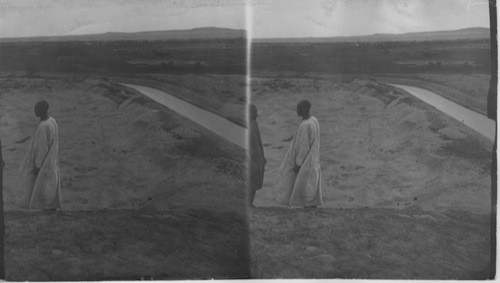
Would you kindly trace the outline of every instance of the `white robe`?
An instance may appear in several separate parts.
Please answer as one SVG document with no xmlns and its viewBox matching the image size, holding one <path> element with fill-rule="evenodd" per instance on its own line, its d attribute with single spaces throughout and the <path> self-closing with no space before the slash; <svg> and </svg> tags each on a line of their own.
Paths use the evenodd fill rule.
<svg viewBox="0 0 500 283">
<path fill-rule="evenodd" d="M 289 147 L 286 155 L 281 164 L 274 188 L 273 198 L 278 203 L 289 206 L 310 206 L 322 204 L 321 181 L 320 152 L 320 129 L 318 121 L 315 117 L 311 117 L 301 122 L 300 126 Z M 294 165 L 301 166 L 297 175 L 294 171 Z"/>
<path fill-rule="evenodd" d="M 61 208 L 60 179 L 60 174 L 58 162 L 58 127 L 54 118 L 50 117 L 46 120 L 40 122 L 30 143 L 23 161 L 19 169 L 17 184 L 17 190 L 16 205 L 22 208 L 34 209 L 38 210 L 42 209 Z M 34 174 L 35 167 L 41 169 L 36 177 Z"/>
</svg>

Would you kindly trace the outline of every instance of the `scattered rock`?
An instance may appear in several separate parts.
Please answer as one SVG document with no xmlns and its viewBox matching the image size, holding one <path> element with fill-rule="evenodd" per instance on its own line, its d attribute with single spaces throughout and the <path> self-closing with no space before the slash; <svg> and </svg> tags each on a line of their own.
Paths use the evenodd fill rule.
<svg viewBox="0 0 500 283">
<path fill-rule="evenodd" d="M 52 254 L 56 256 L 60 256 L 60 255 L 64 254 L 64 252 L 60 250 L 54 250 L 53 249 Z"/>
<path fill-rule="evenodd" d="M 306 251 L 313 252 L 313 251 L 317 251 L 319 249 L 316 247 L 312 246 L 308 246 L 307 248 L 306 246 Z"/>
<path fill-rule="evenodd" d="M 399 214 L 395 214 L 401 217 L 407 218 L 411 218 L 411 216 L 404 214 L 403 214 L 397 213 Z"/>
<path fill-rule="evenodd" d="M 103 252 L 103 251 L 101 246 L 95 243 L 89 243 L 88 246 L 87 251 L 94 254 L 102 254 Z"/>
<path fill-rule="evenodd" d="M 24 275 L 23 280 L 26 281 L 51 281 L 51 278 L 42 270 L 28 266 L 26 266 L 19 271 Z M 8 279 L 9 275 L 7 272 L 7 277 Z"/>
<path fill-rule="evenodd" d="M 74 257 L 70 257 L 59 261 L 54 264 L 55 269 L 51 273 L 51 279 L 58 280 L 83 280 L 82 275 L 84 272 L 82 269 L 83 262 L 78 258 Z"/>
<path fill-rule="evenodd" d="M 334 265 L 335 261 L 334 257 L 330 254 L 322 254 L 320 255 L 314 256 L 309 259 L 306 264 L 306 268 L 310 270 L 313 270 L 315 274 L 319 276 L 319 275 L 324 274 L 330 271 L 334 270 Z"/>
<path fill-rule="evenodd" d="M 459 130 L 454 127 L 450 126 L 439 130 L 438 132 L 447 137 L 447 138 L 456 139 L 464 139 L 468 136 Z"/>
</svg>

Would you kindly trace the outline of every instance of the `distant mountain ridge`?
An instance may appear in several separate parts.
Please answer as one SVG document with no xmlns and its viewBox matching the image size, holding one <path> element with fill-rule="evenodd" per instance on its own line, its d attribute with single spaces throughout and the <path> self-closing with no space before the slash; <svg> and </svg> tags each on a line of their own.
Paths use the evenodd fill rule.
<svg viewBox="0 0 500 283">
<path fill-rule="evenodd" d="M 15 38 L 0 38 L 0 42 L 26 42 L 49 41 L 109 41 L 132 40 L 179 40 L 202 39 L 225 38 L 237 38 L 246 37 L 246 31 L 242 30 L 225 28 L 209 27 L 204 27 L 200 28 L 195 28 L 187 30 L 150 31 L 138 32 L 110 32 L 99 34 L 78 35 L 58 36 L 25 37 Z"/>
<path fill-rule="evenodd" d="M 252 40 L 253 42 L 260 43 L 266 43 L 280 42 L 284 43 L 289 42 L 289 43 L 326 42 L 373 42 L 396 41 L 421 41 L 444 40 L 476 39 L 490 39 L 490 29 L 478 27 L 476 28 L 469 28 L 456 30 L 424 32 L 416 32 L 400 34 L 378 34 L 358 36 L 319 37 L 295 38 L 257 38 Z"/>
<path fill-rule="evenodd" d="M 202 39 L 227 38 L 239 38 L 246 37 L 246 30 L 211 27 L 202 27 L 185 30 L 152 31 L 134 32 L 110 32 L 99 34 L 56 36 L 25 37 L 13 38 L 0 38 L 0 42 L 33 42 L 42 41 L 46 42 L 55 41 L 110 41 L 133 40 L 179 40 Z M 476 39 L 490 39 L 490 28 L 468 28 L 457 30 L 407 33 L 401 34 L 379 34 L 356 36 L 320 37 L 290 38 L 256 38 L 251 41 L 258 43 L 276 43 L 280 42 L 285 43 L 300 43 L 315 42 L 319 43 L 338 42 L 373 42 L 396 41 L 420 41 L 443 40 Z"/>
</svg>

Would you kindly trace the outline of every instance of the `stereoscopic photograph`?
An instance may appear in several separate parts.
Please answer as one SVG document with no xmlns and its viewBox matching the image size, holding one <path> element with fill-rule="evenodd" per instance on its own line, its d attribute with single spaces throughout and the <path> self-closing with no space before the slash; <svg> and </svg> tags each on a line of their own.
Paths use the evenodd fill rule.
<svg viewBox="0 0 500 283">
<path fill-rule="evenodd" d="M 317 279 L 484 280 L 496 277 L 496 110 L 497 80 L 496 1 L 480 0 L 222 0 L 171 1 L 167 0 L 0 0 L 0 122 L 2 205 L 3 247 L 0 276 L 7 281 L 63 281 L 249 279 Z"/>
<path fill-rule="evenodd" d="M 246 57 L 245 6 L 240 3 L 200 1 L 86 1 L 1 1 L 0 55 L 1 135 L 4 166 L 5 253 L 5 279 L 15 281 L 181 279 L 224 278 L 249 278 L 249 253 L 245 198 L 245 121 Z"/>
<path fill-rule="evenodd" d="M 255 188 L 254 208 L 248 211 L 251 234 L 252 275 L 258 278 L 424 279 L 488 279 L 494 271 L 495 248 L 491 245 L 497 234 L 491 235 L 492 198 L 491 173 L 493 146 L 495 135 L 495 113 L 488 113 L 488 91 L 496 92 L 496 78 L 491 77 L 492 63 L 496 64 L 496 56 L 491 57 L 489 1 L 360 1 L 261 1 L 252 6 L 251 79 L 251 102 L 255 107 L 263 153 L 263 180 Z"/>
</svg>

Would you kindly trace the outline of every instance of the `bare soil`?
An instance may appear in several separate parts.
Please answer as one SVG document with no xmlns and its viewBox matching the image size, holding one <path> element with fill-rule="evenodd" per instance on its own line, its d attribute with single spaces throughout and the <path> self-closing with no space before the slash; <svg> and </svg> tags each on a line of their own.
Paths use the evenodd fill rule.
<svg viewBox="0 0 500 283">
<path fill-rule="evenodd" d="M 0 129 L 3 155 L 6 165 L 4 172 L 4 189 L 6 234 L 5 253 L 7 280 L 87 280 L 152 278 L 156 279 L 243 278 L 248 276 L 248 233 L 244 197 L 244 151 L 170 110 L 136 93 L 129 92 L 107 81 L 74 77 L 53 78 L 8 78 L 1 81 Z M 13 206 L 16 174 L 30 138 L 38 122 L 33 113 L 33 105 L 41 98 L 49 100 L 49 111 L 59 124 L 60 162 L 62 181 L 63 212 L 55 213 L 19 211 Z"/>
<path fill-rule="evenodd" d="M 256 195 L 256 208 L 249 211 L 252 251 L 252 274 L 259 278 L 347 278 L 410 279 L 486 279 L 489 275 L 490 243 L 490 173 L 492 144 L 487 139 L 408 94 L 370 79 L 358 79 L 341 76 L 324 76 L 316 78 L 279 77 L 255 78 L 252 83 L 253 102 L 257 107 L 260 115 L 258 119 L 267 160 L 264 186 Z M 321 151 L 323 206 L 317 210 L 301 209 L 292 210 L 276 205 L 272 200 L 272 192 L 277 169 L 300 122 L 294 108 L 300 99 L 309 99 L 312 103 L 312 115 L 319 119 L 321 130 Z"/>
</svg>

